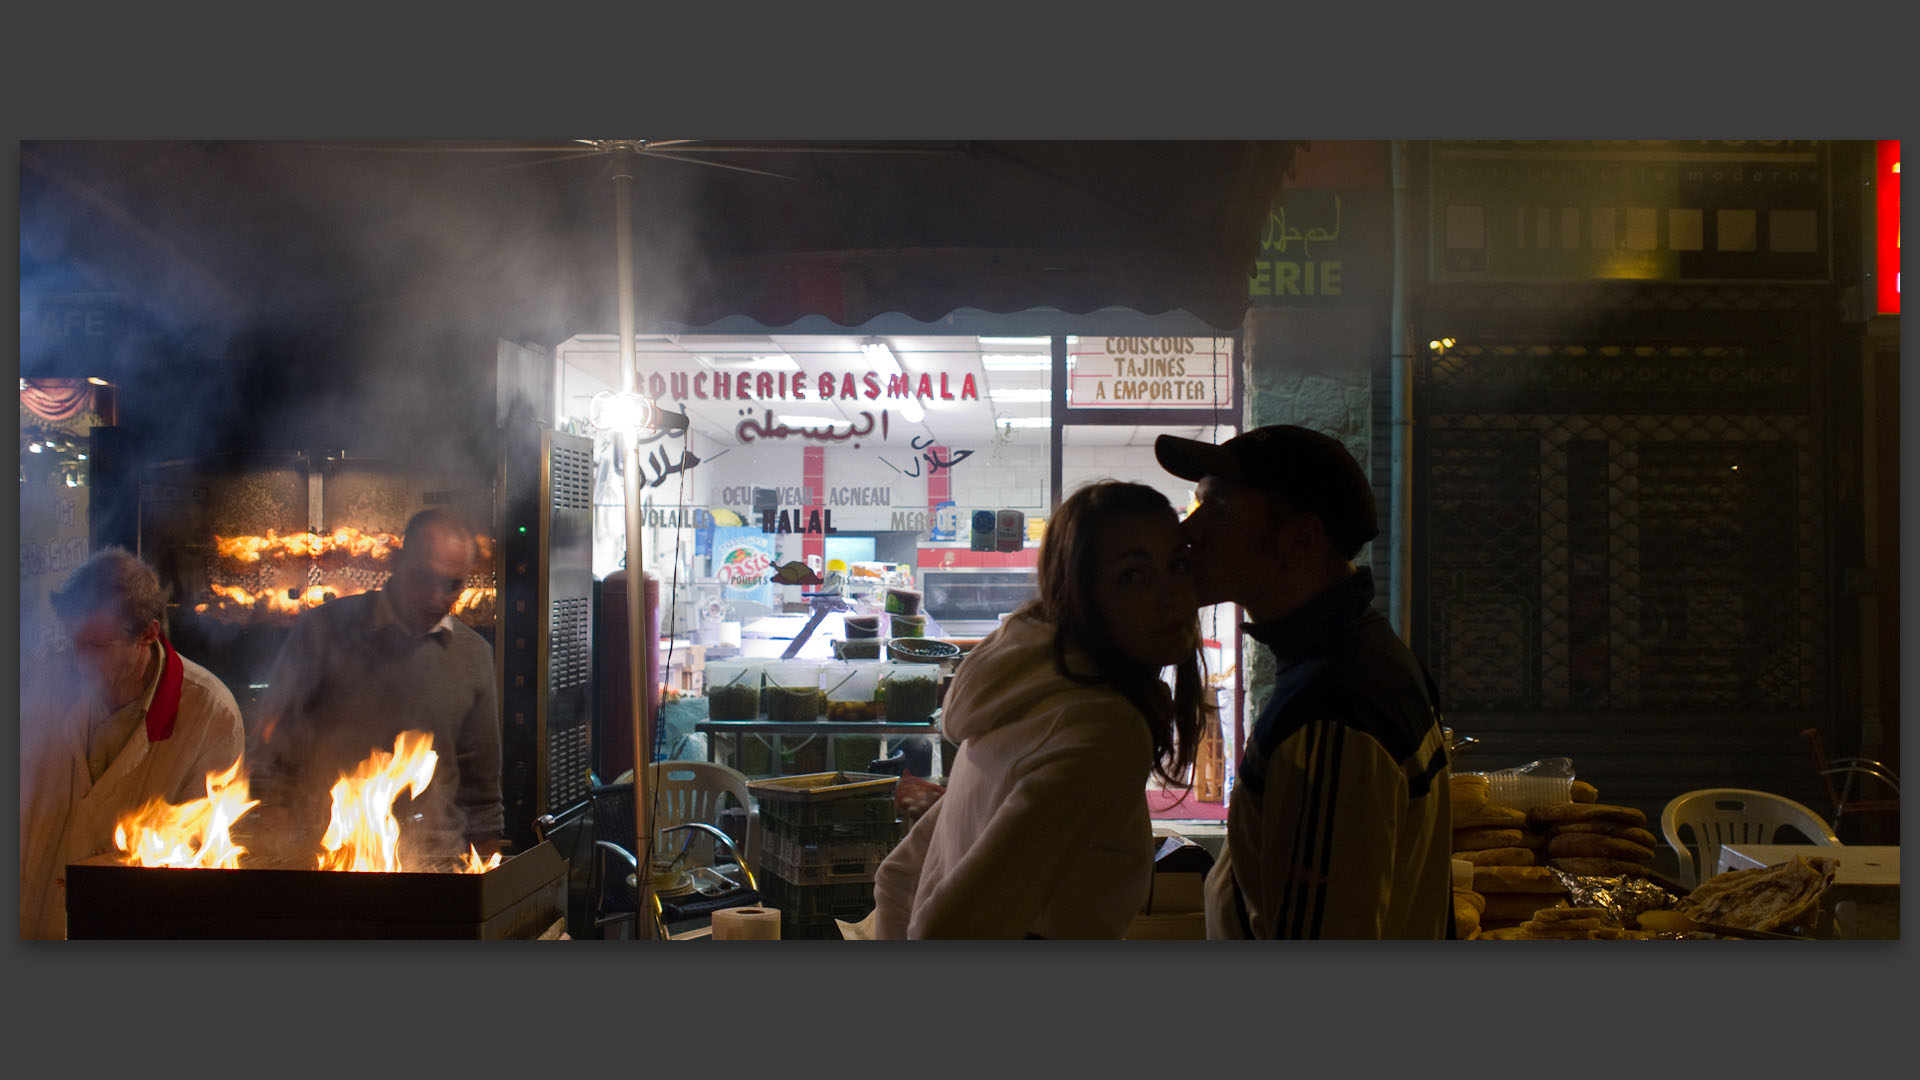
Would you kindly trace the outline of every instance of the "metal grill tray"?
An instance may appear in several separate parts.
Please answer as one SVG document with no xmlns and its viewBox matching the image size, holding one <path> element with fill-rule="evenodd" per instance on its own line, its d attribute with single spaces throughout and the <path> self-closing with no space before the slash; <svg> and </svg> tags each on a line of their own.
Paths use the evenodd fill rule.
<svg viewBox="0 0 1920 1080">
<path fill-rule="evenodd" d="M 423 872 L 374 873 L 282 868 L 188 869 L 133 867 L 101 857 L 67 867 L 68 938 L 209 939 L 258 938 L 509 938 L 534 936 L 566 913 L 566 862 L 547 841 L 482 874 Z"/>
</svg>

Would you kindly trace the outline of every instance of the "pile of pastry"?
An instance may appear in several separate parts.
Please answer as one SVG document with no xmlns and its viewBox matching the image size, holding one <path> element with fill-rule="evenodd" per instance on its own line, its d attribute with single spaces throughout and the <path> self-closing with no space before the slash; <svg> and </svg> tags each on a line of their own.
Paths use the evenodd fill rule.
<svg viewBox="0 0 1920 1080">
<path fill-rule="evenodd" d="M 1583 781 L 1572 781 L 1572 802 L 1542 805 L 1526 810 L 1490 801 L 1490 778 L 1479 773 L 1452 776 L 1453 858 L 1473 865 L 1471 887 L 1454 889 L 1455 936 L 1462 939 L 1618 939 L 1650 936 L 1641 931 L 1622 928 L 1605 909 L 1570 906 L 1570 893 L 1555 869 L 1576 875 L 1619 876 L 1643 872 L 1656 853 L 1641 810 L 1597 802 L 1598 790 Z"/>
</svg>

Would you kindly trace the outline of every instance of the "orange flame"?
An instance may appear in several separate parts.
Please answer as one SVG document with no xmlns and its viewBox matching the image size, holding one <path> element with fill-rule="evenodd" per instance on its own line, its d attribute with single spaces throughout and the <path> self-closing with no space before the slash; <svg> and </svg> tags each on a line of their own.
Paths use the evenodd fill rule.
<svg viewBox="0 0 1920 1080">
<path fill-rule="evenodd" d="M 339 590 L 329 586 L 312 586 L 292 597 L 282 590 L 264 590 L 257 595 L 237 586 L 210 584 L 209 588 L 219 599 L 218 607 L 224 609 L 230 606 L 253 609 L 257 613 L 285 615 L 296 615 L 305 608 L 316 607 L 339 594 Z M 194 606 L 197 613 L 205 613 L 211 605 L 202 604 Z"/>
<path fill-rule="evenodd" d="M 477 587 L 466 587 L 462 592 L 453 605 L 452 612 L 458 614 L 476 609 L 492 602 L 495 596 L 495 590 L 491 588 Z"/>
<path fill-rule="evenodd" d="M 332 815 L 321 844 L 326 851 L 318 857 L 318 869 L 386 872 L 403 870 L 398 854 L 399 826 L 391 807 L 404 787 L 417 798 L 430 783 L 437 760 L 430 733 L 410 730 L 396 736 L 393 754 L 377 750 L 350 775 L 343 775 L 331 789 Z"/>
<path fill-rule="evenodd" d="M 318 563 L 323 570 L 338 569 L 350 559 L 372 564 L 375 574 L 402 548 L 402 538 L 390 533 L 369 533 L 345 525 L 328 534 L 305 532 L 281 536 L 271 529 L 263 536 L 214 536 L 214 548 L 220 558 L 250 566 L 263 560 Z M 367 585 L 357 581 L 334 580 L 322 585 L 308 587 L 290 598 L 284 588 L 268 589 L 256 594 L 238 586 L 209 583 L 214 600 L 194 605 L 195 614 L 213 614 L 220 617 L 293 617 L 332 598 L 365 592 Z M 456 615 L 481 619 L 490 618 L 497 591 L 486 587 L 466 587 L 451 611 Z M 483 533 L 475 533 L 476 566 L 490 567 L 493 560 L 492 539 Z"/>
<path fill-rule="evenodd" d="M 313 559 L 333 554 L 384 562 L 402 546 L 400 537 L 392 533 L 365 532 L 350 526 L 342 526 L 327 534 L 300 532 L 283 537 L 269 529 L 265 536 L 214 537 L 216 554 L 220 557 L 255 563 L 263 558 L 282 559 Z"/>
<path fill-rule="evenodd" d="M 249 799 L 248 782 L 239 776 L 241 760 L 223 771 L 206 774 L 207 797 L 174 806 L 157 797 L 117 821 L 114 844 L 124 855 L 125 864 L 148 867 L 210 868 L 234 869 L 247 849 L 233 843 L 228 832 L 233 822 L 260 803 Z"/>
<path fill-rule="evenodd" d="M 465 873 L 482 874 L 500 865 L 502 861 L 502 855 L 496 851 L 488 860 L 481 860 L 476 848 L 470 844 L 469 852 L 461 857 L 461 872 Z"/>
</svg>

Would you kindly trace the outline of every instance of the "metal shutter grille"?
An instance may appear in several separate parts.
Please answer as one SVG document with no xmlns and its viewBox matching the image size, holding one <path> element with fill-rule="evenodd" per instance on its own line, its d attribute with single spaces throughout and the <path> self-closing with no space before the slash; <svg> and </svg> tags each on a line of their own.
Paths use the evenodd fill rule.
<svg viewBox="0 0 1920 1080">
<path fill-rule="evenodd" d="M 1416 514 L 1424 527 L 1422 633 L 1430 666 L 1454 709 L 1623 711 L 1806 710 L 1824 707 L 1829 692 L 1827 502 L 1820 433 L 1811 409 L 1812 361 L 1803 318 L 1713 293 L 1702 308 L 1755 308 L 1756 316 L 1689 320 L 1682 335 L 1660 332 L 1677 324 L 1656 316 L 1588 325 L 1577 335 L 1540 333 L 1529 312 L 1510 321 L 1479 310 L 1456 332 L 1457 347 L 1415 364 L 1424 448 Z M 1648 307 L 1671 308 L 1672 294 L 1657 291 Z"/>
</svg>

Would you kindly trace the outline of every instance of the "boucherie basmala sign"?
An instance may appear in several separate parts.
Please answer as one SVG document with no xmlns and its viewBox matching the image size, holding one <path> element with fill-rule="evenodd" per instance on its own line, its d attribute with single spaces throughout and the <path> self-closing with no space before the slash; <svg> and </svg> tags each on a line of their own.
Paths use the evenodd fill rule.
<svg viewBox="0 0 1920 1080">
<path fill-rule="evenodd" d="M 1230 406 L 1232 398 L 1232 343 L 1230 338 L 1201 337 L 1081 337 L 1070 348 L 1068 403 L 1075 408 L 1137 408 L 1186 409 Z"/>
</svg>

